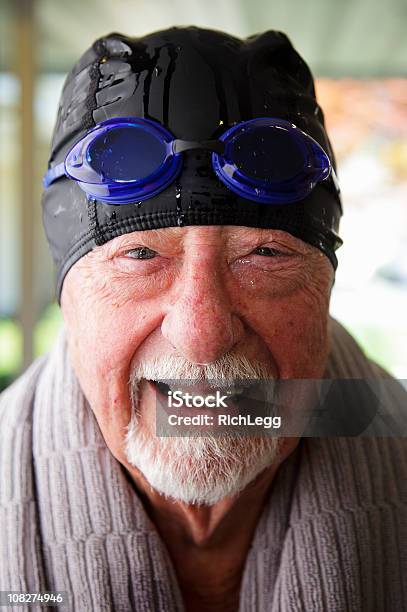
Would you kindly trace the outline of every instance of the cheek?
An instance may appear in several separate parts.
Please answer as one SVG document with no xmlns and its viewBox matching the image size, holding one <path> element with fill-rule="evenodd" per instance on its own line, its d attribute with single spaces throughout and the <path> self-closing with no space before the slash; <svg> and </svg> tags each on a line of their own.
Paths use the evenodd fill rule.
<svg viewBox="0 0 407 612">
<path fill-rule="evenodd" d="M 159 325 L 161 314 L 156 305 L 147 300 L 130 299 L 120 300 L 117 293 L 104 291 L 103 296 L 94 282 L 91 286 L 73 274 L 65 280 L 61 304 L 69 343 L 70 355 L 83 390 L 92 406 L 99 406 L 108 409 L 108 401 L 112 404 L 121 404 L 128 399 L 128 383 L 132 358 L 140 343 Z"/>
<path fill-rule="evenodd" d="M 280 326 L 274 338 L 275 345 L 280 355 L 283 376 L 291 378 L 321 378 L 324 373 L 328 349 L 327 325 L 328 315 L 328 309 L 324 303 L 308 304 L 306 299 L 301 299 L 291 310 L 287 309 L 285 320 L 286 326 Z"/>
<path fill-rule="evenodd" d="M 241 311 L 247 323 L 266 344 L 275 362 L 280 378 L 319 378 L 323 376 L 328 351 L 327 326 L 329 308 L 330 280 L 327 276 L 318 283 L 312 282 L 298 285 L 287 293 L 281 292 L 278 296 L 274 289 L 262 296 L 256 296 L 252 295 L 241 304 Z"/>
</svg>

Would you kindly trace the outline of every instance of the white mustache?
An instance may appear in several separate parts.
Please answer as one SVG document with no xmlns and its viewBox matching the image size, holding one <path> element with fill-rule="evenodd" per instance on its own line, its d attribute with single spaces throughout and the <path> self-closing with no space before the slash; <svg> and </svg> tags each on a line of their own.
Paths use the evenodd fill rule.
<svg viewBox="0 0 407 612">
<path fill-rule="evenodd" d="M 180 356 L 174 355 L 169 355 L 146 361 L 137 362 L 133 365 L 130 376 L 130 385 L 137 385 L 141 379 L 156 380 L 168 380 L 175 379 L 194 382 L 215 381 L 275 379 L 271 367 L 261 362 L 249 359 L 243 355 L 224 354 L 218 361 L 205 365 L 200 365 L 192 363 Z"/>
</svg>

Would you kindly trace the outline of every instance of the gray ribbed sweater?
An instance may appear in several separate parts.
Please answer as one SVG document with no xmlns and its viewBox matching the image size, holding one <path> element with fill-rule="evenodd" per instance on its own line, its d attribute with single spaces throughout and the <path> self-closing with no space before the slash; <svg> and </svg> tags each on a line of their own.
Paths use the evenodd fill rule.
<svg viewBox="0 0 407 612">
<path fill-rule="evenodd" d="M 51 354 L 36 361 L 25 374 L 0 396 L 0 590 L 62 590 L 73 594 L 71 609 L 81 611 L 182 611 L 183 606 L 174 571 L 165 548 L 121 466 L 109 452 L 68 360 L 63 332 Z M 240 595 L 240 612 L 284 611 L 371 612 L 401 612 L 407 609 L 407 440 L 399 438 L 315 438 L 302 440 L 298 448 L 280 467 L 265 508 L 258 524 L 246 563 Z M 332 348 L 327 373 L 330 378 L 378 377 L 381 371 L 366 359 L 350 336 L 336 322 L 332 322 Z"/>
</svg>

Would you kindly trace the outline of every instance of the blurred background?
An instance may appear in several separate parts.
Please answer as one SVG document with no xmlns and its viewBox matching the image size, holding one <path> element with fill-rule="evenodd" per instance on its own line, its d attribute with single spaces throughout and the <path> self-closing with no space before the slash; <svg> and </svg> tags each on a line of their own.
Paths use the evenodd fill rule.
<svg viewBox="0 0 407 612">
<path fill-rule="evenodd" d="M 30 363 L 33 357 L 49 349 L 60 324 L 60 312 L 54 301 L 54 272 L 41 224 L 41 179 L 47 164 L 48 149 L 60 92 L 66 74 L 81 54 L 99 36 L 115 31 L 134 36 L 174 25 L 194 25 L 224 30 L 234 35 L 245 36 L 269 29 L 284 30 L 317 77 L 317 92 L 337 158 L 345 212 L 341 229 L 344 245 L 338 253 L 339 266 L 332 298 L 331 313 L 353 333 L 368 354 L 399 378 L 407 378 L 407 6 L 406 0 L 272 0 L 69 0 L 0 0 L 0 388 L 4 387 Z"/>
</svg>

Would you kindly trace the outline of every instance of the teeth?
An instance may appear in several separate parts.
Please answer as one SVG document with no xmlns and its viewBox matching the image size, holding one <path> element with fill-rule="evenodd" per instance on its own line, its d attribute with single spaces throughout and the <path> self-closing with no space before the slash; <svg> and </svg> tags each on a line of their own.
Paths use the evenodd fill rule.
<svg viewBox="0 0 407 612">
<path fill-rule="evenodd" d="M 239 388 L 234 388 L 222 390 L 222 393 L 224 393 L 230 396 L 237 395 L 241 395 L 239 394 L 243 393 L 244 389 L 243 387 L 237 387 Z"/>
</svg>

